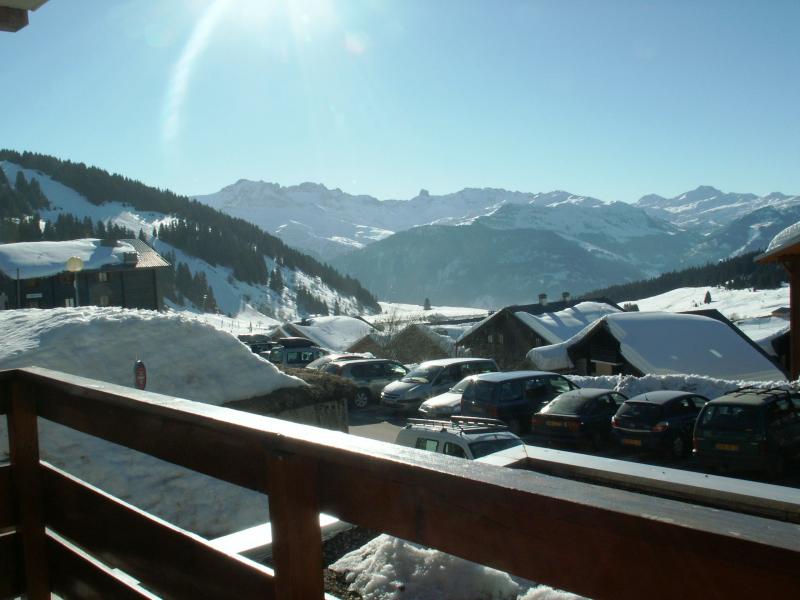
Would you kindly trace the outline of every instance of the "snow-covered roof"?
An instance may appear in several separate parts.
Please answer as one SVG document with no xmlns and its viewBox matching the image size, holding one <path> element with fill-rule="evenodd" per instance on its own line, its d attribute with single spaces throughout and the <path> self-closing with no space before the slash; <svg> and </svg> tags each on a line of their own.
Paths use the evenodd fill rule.
<svg viewBox="0 0 800 600">
<path fill-rule="evenodd" d="M 676 373 L 695 374 L 718 378 L 764 381 L 785 380 L 785 376 L 762 354 L 753 347 L 728 325 L 715 319 L 694 315 L 663 313 L 622 312 L 607 315 L 563 343 L 536 348 L 529 351 L 526 357 L 540 369 L 558 370 L 574 367 L 567 351 L 600 327 L 605 327 L 619 343 L 622 356 L 635 368 L 645 374 L 672 374 Z"/>
<path fill-rule="evenodd" d="M 598 319 L 611 313 L 620 312 L 617 308 L 605 303 L 588 301 L 579 303 L 574 306 L 556 312 L 533 315 L 523 311 L 515 312 L 515 316 L 532 329 L 545 340 L 551 343 L 558 343 L 568 339 Z"/>
<path fill-rule="evenodd" d="M 786 228 L 777 234 L 771 241 L 763 255 L 757 258 L 760 260 L 778 255 L 782 253 L 791 247 L 800 244 L 800 221 Z"/>
<path fill-rule="evenodd" d="M 0 310 L 0 329 L 3 333 L 3 343 L 0 347 L 0 369 L 37 366 L 132 387 L 134 362 L 141 358 L 147 369 L 147 390 L 168 395 L 214 404 L 260 396 L 279 388 L 303 385 L 301 381 L 280 372 L 274 365 L 254 354 L 233 336 L 187 315 L 107 307 L 83 307 L 46 310 Z"/>
<path fill-rule="evenodd" d="M 293 324 L 294 329 L 321 347 L 337 351 L 344 351 L 354 343 L 374 330 L 370 324 L 360 319 L 347 316 L 327 316 L 308 319 L 304 325 Z"/>
<path fill-rule="evenodd" d="M 432 326 L 425 324 L 411 324 L 399 333 L 402 333 L 413 328 L 420 332 L 437 346 L 446 352 L 450 352 L 455 344 L 455 340 L 449 336 L 440 334 L 433 330 Z"/>
<path fill-rule="evenodd" d="M 83 270 L 96 270 L 107 266 L 124 264 L 125 253 L 137 253 L 136 247 L 127 242 L 119 241 L 114 245 L 104 245 L 100 239 L 79 239 L 68 241 L 21 242 L 0 245 L 0 271 L 10 278 L 27 279 L 52 276 L 67 270 L 66 263 L 72 257 L 79 257 L 83 262 Z"/>
</svg>

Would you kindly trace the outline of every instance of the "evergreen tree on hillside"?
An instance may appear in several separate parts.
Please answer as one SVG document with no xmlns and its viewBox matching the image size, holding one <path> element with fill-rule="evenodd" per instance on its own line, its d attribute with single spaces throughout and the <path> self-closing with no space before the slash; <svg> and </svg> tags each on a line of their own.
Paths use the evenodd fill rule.
<svg viewBox="0 0 800 600">
<path fill-rule="evenodd" d="M 704 304 L 710 304 L 712 301 L 710 291 L 706 291 L 706 293 L 704 299 Z"/>
</svg>

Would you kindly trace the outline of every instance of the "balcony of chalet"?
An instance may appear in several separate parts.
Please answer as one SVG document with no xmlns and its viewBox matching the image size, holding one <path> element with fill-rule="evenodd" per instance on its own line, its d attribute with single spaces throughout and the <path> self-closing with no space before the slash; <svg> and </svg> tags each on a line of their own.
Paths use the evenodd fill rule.
<svg viewBox="0 0 800 600">
<path fill-rule="evenodd" d="M 664 469 L 629 471 L 601 458 L 582 463 L 567 453 L 534 453 L 522 470 L 485 465 L 204 404 L 170 398 L 38 368 L 0 371 L 0 412 L 8 419 L 10 463 L 0 466 L 0 597 L 61 598 L 260 598 L 305 599 L 323 597 L 320 513 L 428 546 L 525 578 L 593 598 L 734 598 L 750 595 L 767 598 L 800 598 L 800 500 L 757 484 L 727 485 L 674 480 Z M 268 497 L 272 539 L 272 562 L 268 567 L 219 549 L 207 540 L 160 520 L 39 459 L 39 420 L 50 421 L 260 493 Z M 569 471 L 580 480 L 560 477 Z"/>
</svg>

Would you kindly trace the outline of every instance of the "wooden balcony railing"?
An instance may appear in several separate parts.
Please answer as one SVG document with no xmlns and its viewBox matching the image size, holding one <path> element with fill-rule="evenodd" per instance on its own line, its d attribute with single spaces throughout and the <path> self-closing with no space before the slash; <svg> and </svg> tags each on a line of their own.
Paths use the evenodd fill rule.
<svg viewBox="0 0 800 600">
<path fill-rule="evenodd" d="M 222 408 L 170 398 L 36 368 L 0 372 L 0 409 L 8 416 L 11 465 L 0 466 L 0 597 L 47 598 L 52 591 L 66 598 L 321 598 L 323 594 L 321 543 L 318 514 L 322 511 L 347 521 L 429 546 L 529 579 L 595 598 L 736 598 L 745 593 L 774 598 L 800 598 L 800 527 L 795 523 L 726 511 L 534 473 L 493 467 Z M 40 461 L 37 416 L 267 495 L 273 532 L 273 570 L 215 549 L 208 541 L 166 523 Z"/>
</svg>

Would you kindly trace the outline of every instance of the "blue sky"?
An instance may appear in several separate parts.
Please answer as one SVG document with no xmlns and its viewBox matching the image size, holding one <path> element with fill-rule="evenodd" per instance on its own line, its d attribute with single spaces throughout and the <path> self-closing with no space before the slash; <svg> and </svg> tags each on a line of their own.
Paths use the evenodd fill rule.
<svg viewBox="0 0 800 600">
<path fill-rule="evenodd" d="M 0 34 L 0 147 L 41 152 L 91 164 L 185 194 L 210 193 L 243 177 L 289 184 L 310 181 L 383 198 L 410 198 L 424 187 L 432 193 L 449 193 L 465 187 L 497 187 L 534 192 L 560 189 L 610 200 L 634 201 L 648 192 L 671 196 L 707 183 L 728 191 L 800 193 L 800 1 L 607 1 L 349 0 L 51 0 L 30 16 L 30 26 L 15 34 Z"/>
</svg>

